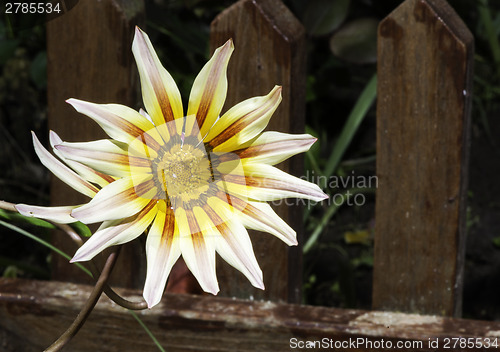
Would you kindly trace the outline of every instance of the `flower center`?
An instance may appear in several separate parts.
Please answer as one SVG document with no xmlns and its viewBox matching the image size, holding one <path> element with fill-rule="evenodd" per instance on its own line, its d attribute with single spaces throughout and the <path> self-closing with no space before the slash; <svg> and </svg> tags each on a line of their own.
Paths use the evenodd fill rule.
<svg viewBox="0 0 500 352">
<path fill-rule="evenodd" d="M 184 234 L 190 234 L 194 231 L 203 231 L 226 221 L 233 217 L 235 213 L 232 204 L 240 204 L 246 200 L 246 183 L 242 162 L 236 153 L 216 152 L 206 149 L 194 114 L 163 124 L 145 132 L 129 144 L 129 160 L 130 172 L 135 191 L 138 196 L 157 201 L 159 209 L 170 209 L 175 213 Z M 183 220 L 195 213 L 202 217 L 212 216 L 211 221 L 202 221 L 190 227 Z M 228 187 L 232 187 L 239 195 L 233 198 Z M 226 178 L 237 181 L 231 183 Z M 212 211 L 206 209 L 217 209 Z"/>
<path fill-rule="evenodd" d="M 190 145 L 183 145 L 175 144 L 169 151 L 165 152 L 161 160 L 158 164 L 156 170 L 157 177 L 162 189 L 170 197 L 192 192 L 201 193 L 208 185 L 211 178 L 210 164 L 206 153 L 200 149 Z"/>
</svg>

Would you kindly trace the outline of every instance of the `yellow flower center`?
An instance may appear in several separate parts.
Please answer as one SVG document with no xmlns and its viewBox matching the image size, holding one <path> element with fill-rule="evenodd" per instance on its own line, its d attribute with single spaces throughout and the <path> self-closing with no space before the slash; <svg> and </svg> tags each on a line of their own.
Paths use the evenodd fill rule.
<svg viewBox="0 0 500 352">
<path fill-rule="evenodd" d="M 156 200 L 160 211 L 166 212 L 169 207 L 178 219 L 186 218 L 186 212 L 193 212 L 202 218 L 211 216 L 211 221 L 200 221 L 193 229 L 197 231 L 203 231 L 227 221 L 234 216 L 233 202 L 240 203 L 245 200 L 246 187 L 242 163 L 239 157 L 235 153 L 207 151 L 194 116 L 188 116 L 167 123 L 145 132 L 129 144 L 129 162 L 132 181 L 137 195 L 152 200 Z M 191 228 L 184 222 L 179 220 L 182 228 L 182 233 L 186 235 L 191 234 Z M 230 185 L 237 188 L 238 194 L 237 199 L 233 200 L 229 189 Z M 244 183 L 227 183 L 224 178 L 233 176 Z M 206 213 L 206 209 L 214 209 L 214 214 Z"/>
<path fill-rule="evenodd" d="M 211 177 L 210 163 L 206 154 L 203 150 L 192 145 L 183 145 L 175 144 L 169 151 L 165 152 L 161 160 L 156 166 L 156 177 L 158 182 L 161 186 L 162 190 L 170 196 L 177 196 L 185 193 L 200 192 L 210 183 Z"/>
</svg>

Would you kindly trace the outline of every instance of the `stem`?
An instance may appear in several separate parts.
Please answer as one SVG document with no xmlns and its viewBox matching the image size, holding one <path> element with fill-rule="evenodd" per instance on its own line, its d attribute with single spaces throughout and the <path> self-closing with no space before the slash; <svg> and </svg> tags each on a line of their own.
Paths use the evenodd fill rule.
<svg viewBox="0 0 500 352">
<path fill-rule="evenodd" d="M 61 350 L 76 334 L 83 325 L 92 311 L 101 295 L 118 256 L 120 247 L 117 247 L 108 257 L 102 272 L 91 294 L 79 314 L 67 330 L 49 347 L 44 352 L 55 352 Z"/>
<path fill-rule="evenodd" d="M 106 283 L 104 284 L 103 290 L 106 295 L 114 302 L 118 305 L 130 310 L 143 310 L 147 308 L 147 302 L 143 300 L 138 302 L 130 301 L 122 297 L 118 294 Z M 66 225 L 61 225 L 60 228 L 67 233 L 76 244 L 80 247 L 84 244 L 81 238 L 70 226 Z M 90 270 L 94 278 L 99 277 L 101 274 L 93 258 L 89 262 L 90 266 Z"/>
<path fill-rule="evenodd" d="M 16 213 L 18 212 L 13 203 L 11 203 L 4 201 L 0 200 L 0 208 L 3 209 L 10 211 L 16 212 Z"/>
<path fill-rule="evenodd" d="M 147 302 L 143 300 L 138 302 L 134 301 L 130 301 L 124 298 L 117 293 L 106 283 L 103 288 L 104 293 L 114 302 L 118 305 L 124 308 L 131 310 L 143 310 L 148 308 Z M 94 260 L 90 260 L 90 270 L 94 277 L 99 277 L 99 270 L 96 265 Z"/>
</svg>

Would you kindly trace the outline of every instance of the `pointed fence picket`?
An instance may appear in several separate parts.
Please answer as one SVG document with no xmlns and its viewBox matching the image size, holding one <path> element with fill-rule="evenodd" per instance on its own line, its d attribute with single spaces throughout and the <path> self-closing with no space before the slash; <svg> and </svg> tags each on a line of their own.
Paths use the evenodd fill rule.
<svg viewBox="0 0 500 352">
<path fill-rule="evenodd" d="M 445 0 L 422 1 L 407 0 L 380 23 L 378 41 L 377 167 L 378 185 L 376 204 L 375 252 L 373 290 L 373 309 L 388 309 L 442 315 L 460 315 L 465 245 L 465 232 L 469 125 L 472 81 L 473 36 Z"/>
<path fill-rule="evenodd" d="M 167 351 L 285 351 L 306 349 L 305 341 L 320 343 L 331 350 L 348 350 L 353 346 L 366 351 L 403 350 L 431 351 L 458 343 L 461 349 L 497 338 L 500 323 L 476 321 L 450 317 L 459 314 L 461 304 L 464 222 L 472 52 L 472 35 L 444 0 L 407 0 L 381 22 L 379 29 L 377 128 L 377 172 L 379 179 L 377 194 L 373 304 L 376 311 L 367 311 L 302 306 L 283 302 L 298 302 L 300 286 L 300 251 L 270 240 L 268 235 L 252 234 L 258 259 L 263 269 L 268 292 L 258 294 L 239 274 L 219 263 L 222 295 L 239 298 L 167 293 L 158 307 L 138 313 Z M 50 125 L 68 140 L 90 140 L 98 137 L 98 129 L 63 105 L 64 100 L 72 96 L 99 102 L 111 101 L 133 106 L 136 98 L 135 68 L 129 51 L 133 26 L 142 17 L 141 2 L 105 0 L 98 2 L 80 1 L 73 11 L 48 25 L 49 93 Z M 212 24 L 212 49 L 232 36 L 237 49 L 229 67 L 229 87 L 228 106 L 252 96 L 266 94 L 274 84 L 284 85 L 284 98 L 270 128 L 286 132 L 300 132 L 304 124 L 305 56 L 304 30 L 279 0 L 241 0 L 222 13 Z M 87 284 L 55 281 L 0 279 L 0 346 L 3 351 L 38 351 L 49 345 L 73 320 L 92 288 Z M 102 297 L 83 328 L 66 349 L 73 351 L 157 350 L 154 344 L 126 311 Z M 117 290 L 131 299 L 140 298 L 141 269 L 133 272 L 126 262 L 137 264 L 137 254 L 131 248 L 129 253 L 122 253 L 123 265 L 117 272 L 120 279 L 114 284 L 131 287 Z M 59 184 L 53 183 L 53 201 L 68 205 L 79 201 L 71 198 Z M 56 277 L 67 282 L 76 276 L 58 263 L 55 269 Z M 297 218 L 295 209 L 282 208 L 277 211 L 291 223 Z M 301 164 L 294 159 L 280 166 L 294 173 Z M 267 301 L 241 300 L 252 295 Z"/>
</svg>

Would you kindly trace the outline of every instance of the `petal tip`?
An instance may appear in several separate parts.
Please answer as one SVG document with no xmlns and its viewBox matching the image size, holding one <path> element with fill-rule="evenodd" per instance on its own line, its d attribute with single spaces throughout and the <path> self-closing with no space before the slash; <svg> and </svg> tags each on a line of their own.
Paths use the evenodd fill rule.
<svg viewBox="0 0 500 352">
<path fill-rule="evenodd" d="M 55 147 L 63 142 L 61 138 L 59 137 L 57 133 L 52 130 L 50 130 L 49 133 L 49 140 L 52 147 L 52 148 L 56 148 Z"/>
<path fill-rule="evenodd" d="M 82 101 L 74 98 L 71 98 L 66 100 L 66 103 L 70 104 L 75 110 L 79 111 L 80 106 L 82 105 Z"/>
<path fill-rule="evenodd" d="M 231 50 L 235 49 L 234 48 L 234 42 L 232 38 L 229 38 L 223 46 L 224 48 L 226 45 L 230 47 Z"/>
<path fill-rule="evenodd" d="M 137 25 L 135 27 L 135 33 L 140 34 L 146 33 Z"/>
<path fill-rule="evenodd" d="M 150 309 L 151 309 L 158 304 L 161 300 L 161 297 L 163 296 L 159 295 L 160 296 L 156 297 L 150 293 L 143 292 L 143 296 L 147 304 L 147 308 Z"/>
<path fill-rule="evenodd" d="M 71 263 L 80 262 L 78 261 L 83 261 L 85 260 L 80 254 L 79 256 L 78 250 L 73 257 L 74 258 L 71 258 L 69 262 Z"/>
<path fill-rule="evenodd" d="M 220 289 L 219 288 L 218 282 L 216 281 L 215 283 L 209 282 L 211 283 L 206 283 L 203 285 L 202 286 L 200 281 L 200 284 L 205 292 L 210 293 L 215 296 L 216 295 L 217 295 Z"/>
</svg>

